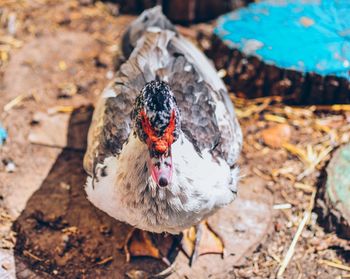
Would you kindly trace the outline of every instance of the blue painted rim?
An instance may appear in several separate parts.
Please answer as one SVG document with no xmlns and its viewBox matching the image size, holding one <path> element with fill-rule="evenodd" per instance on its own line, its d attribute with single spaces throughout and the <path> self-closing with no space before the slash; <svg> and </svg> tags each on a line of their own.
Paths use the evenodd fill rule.
<svg viewBox="0 0 350 279">
<path fill-rule="evenodd" d="M 256 3 L 224 15 L 219 18 L 214 33 L 231 48 L 238 49 L 247 55 L 256 56 L 268 64 L 275 65 L 281 68 L 296 70 L 305 73 L 315 73 L 323 76 L 330 75 L 350 79 L 350 1 L 343 0 L 339 1 L 333 0 L 320 1 L 316 0 L 304 1 L 267 1 Z"/>
<path fill-rule="evenodd" d="M 2 145 L 7 138 L 8 136 L 7 132 L 1 125 L 0 123 L 0 145 Z"/>
</svg>

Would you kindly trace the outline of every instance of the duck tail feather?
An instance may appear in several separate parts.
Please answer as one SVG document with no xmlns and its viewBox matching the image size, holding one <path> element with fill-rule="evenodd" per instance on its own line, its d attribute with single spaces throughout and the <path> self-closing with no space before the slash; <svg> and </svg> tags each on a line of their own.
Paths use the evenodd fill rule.
<svg viewBox="0 0 350 279">
<path fill-rule="evenodd" d="M 148 9 L 141 13 L 141 14 L 137 19 L 132 22 L 126 31 L 123 36 L 121 49 L 125 58 L 128 58 L 136 45 L 137 42 L 149 28 L 158 28 L 164 30 L 169 30 L 173 31 L 177 33 L 175 27 L 162 12 L 162 8 L 159 5 L 152 8 Z"/>
</svg>

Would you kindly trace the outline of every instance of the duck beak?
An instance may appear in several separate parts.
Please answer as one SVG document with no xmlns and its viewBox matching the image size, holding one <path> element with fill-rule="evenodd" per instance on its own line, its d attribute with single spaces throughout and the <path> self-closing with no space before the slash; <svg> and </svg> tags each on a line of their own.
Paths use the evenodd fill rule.
<svg viewBox="0 0 350 279">
<path fill-rule="evenodd" d="M 156 184 L 161 187 L 165 187 L 169 185 L 171 183 L 173 170 L 172 163 L 172 158 L 170 150 L 167 150 L 169 151 L 161 155 L 151 155 L 149 162 L 149 169 L 152 177 Z"/>
</svg>

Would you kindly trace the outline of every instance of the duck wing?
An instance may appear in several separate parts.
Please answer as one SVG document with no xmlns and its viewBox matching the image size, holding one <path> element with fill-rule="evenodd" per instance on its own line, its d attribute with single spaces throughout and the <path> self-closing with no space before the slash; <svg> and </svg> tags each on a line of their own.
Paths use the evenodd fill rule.
<svg viewBox="0 0 350 279">
<path fill-rule="evenodd" d="M 106 157 L 113 156 L 118 156 L 122 151 L 124 145 L 127 141 L 132 130 L 131 114 L 133 109 L 136 98 L 146 83 L 155 79 L 158 72 L 166 66 L 168 57 L 162 54 L 167 53 L 166 47 L 174 33 L 170 31 L 166 31 L 160 36 L 155 33 L 150 32 L 148 36 L 142 36 L 133 50 L 128 60 L 122 65 L 116 73 L 115 78 L 106 88 L 103 92 L 95 108 L 91 124 L 89 130 L 87 144 L 87 150 L 84 157 L 84 168 L 89 175 L 95 177 L 97 165 L 103 162 Z"/>
<path fill-rule="evenodd" d="M 173 59 L 169 73 L 169 83 L 174 93 L 180 109 L 182 117 L 181 125 L 184 132 L 192 141 L 201 152 L 205 149 L 210 151 L 214 157 L 220 157 L 225 160 L 231 166 L 235 163 L 241 150 L 242 140 L 242 135 L 240 127 L 227 91 L 222 81 L 218 76 L 214 67 L 204 55 L 191 43 L 181 36 L 175 36 L 168 47 L 170 55 L 172 55 Z"/>
</svg>

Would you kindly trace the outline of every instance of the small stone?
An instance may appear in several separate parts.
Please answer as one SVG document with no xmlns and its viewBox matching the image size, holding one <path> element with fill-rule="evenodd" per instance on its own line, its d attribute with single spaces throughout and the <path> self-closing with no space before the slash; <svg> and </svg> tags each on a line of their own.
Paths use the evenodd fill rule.
<svg viewBox="0 0 350 279">
<path fill-rule="evenodd" d="M 94 60 L 95 67 L 102 68 L 107 68 L 107 58 L 104 58 L 106 57 L 99 55 L 101 56 L 99 56 L 94 57 L 93 61 Z"/>
<path fill-rule="evenodd" d="M 5 171 L 9 173 L 11 173 L 15 172 L 16 168 L 16 166 L 14 162 L 10 159 L 3 159 L 3 161 L 2 161 L 5 166 Z"/>
<path fill-rule="evenodd" d="M 104 225 L 99 228 L 99 229 L 101 233 L 101 234 L 106 235 L 110 235 L 112 231 L 111 229 L 112 228 L 106 225 Z"/>
<path fill-rule="evenodd" d="M 282 230 L 283 225 L 279 222 L 278 221 L 274 223 L 274 228 L 276 232 L 278 232 Z"/>
<path fill-rule="evenodd" d="M 71 186 L 70 188 L 70 185 L 64 182 L 61 182 L 60 185 L 60 187 L 66 190 L 70 190 Z"/>
<path fill-rule="evenodd" d="M 106 76 L 107 79 L 111 80 L 114 76 L 114 75 L 113 71 L 109 70 L 111 71 L 107 71 Z"/>
<path fill-rule="evenodd" d="M 77 94 L 78 90 L 78 86 L 73 83 L 66 83 L 61 85 L 60 84 L 58 97 L 61 98 L 70 98 Z"/>
<path fill-rule="evenodd" d="M 62 240 L 64 243 L 68 243 L 69 241 L 69 235 L 65 234 L 62 236 Z"/>
<path fill-rule="evenodd" d="M 65 71 L 67 69 L 67 65 L 65 61 L 62 60 L 58 62 L 58 67 L 61 71 Z"/>
<path fill-rule="evenodd" d="M 10 13 L 8 17 L 8 21 L 7 28 L 9 34 L 13 36 L 16 34 L 17 28 L 17 18 L 15 13 Z"/>
<path fill-rule="evenodd" d="M 285 124 L 277 124 L 273 126 L 262 130 L 261 135 L 264 142 L 267 146 L 274 148 L 281 148 L 284 143 L 288 142 L 291 136 L 291 128 L 289 125 Z"/>
<path fill-rule="evenodd" d="M 31 123 L 30 121 L 30 125 L 34 125 L 32 126 L 36 125 L 40 124 L 41 117 L 40 119 L 41 114 L 39 113 L 35 113 L 32 118 Z"/>
</svg>

